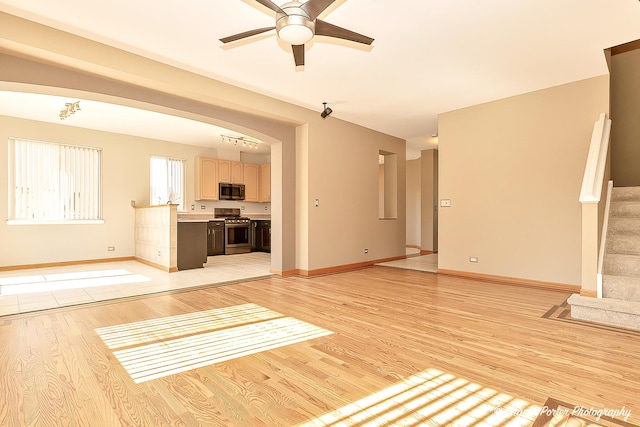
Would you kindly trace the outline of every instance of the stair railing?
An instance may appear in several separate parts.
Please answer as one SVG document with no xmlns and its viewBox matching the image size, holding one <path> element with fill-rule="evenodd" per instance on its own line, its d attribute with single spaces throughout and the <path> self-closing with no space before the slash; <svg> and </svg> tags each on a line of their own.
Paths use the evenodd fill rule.
<svg viewBox="0 0 640 427">
<path fill-rule="evenodd" d="M 580 203 L 600 203 L 605 170 L 609 144 L 609 140 L 611 125 L 611 120 L 606 118 L 606 113 L 601 113 L 599 119 L 595 122 L 590 145 L 586 166 L 581 189 L 580 198 Z"/>
<path fill-rule="evenodd" d="M 604 179 L 607 162 L 611 124 L 611 120 L 606 117 L 606 113 L 602 113 L 594 125 L 579 200 L 582 206 L 582 287 L 581 294 L 588 296 L 601 296 L 603 287 L 598 285 L 598 274 L 601 274 L 600 262 L 604 239 L 599 246 L 598 242 L 599 238 L 606 228 L 600 229 L 599 212 L 598 206 L 601 200 L 604 183 Z"/>
</svg>

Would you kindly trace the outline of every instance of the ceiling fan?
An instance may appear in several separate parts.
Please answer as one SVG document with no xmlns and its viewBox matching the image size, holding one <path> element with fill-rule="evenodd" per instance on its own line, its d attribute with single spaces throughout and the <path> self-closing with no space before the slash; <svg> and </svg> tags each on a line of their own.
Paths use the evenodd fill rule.
<svg viewBox="0 0 640 427">
<path fill-rule="evenodd" d="M 275 29 L 279 39 L 291 44 L 296 67 L 304 65 L 305 59 L 305 43 L 309 42 L 315 35 L 319 35 L 348 40 L 363 44 L 370 45 L 374 39 L 341 27 L 328 23 L 316 18 L 336 0 L 310 0 L 304 3 L 297 0 L 279 6 L 270 0 L 255 0 L 259 3 L 276 12 L 276 19 L 275 26 L 255 29 L 219 39 L 225 44 L 263 33 Z"/>
</svg>

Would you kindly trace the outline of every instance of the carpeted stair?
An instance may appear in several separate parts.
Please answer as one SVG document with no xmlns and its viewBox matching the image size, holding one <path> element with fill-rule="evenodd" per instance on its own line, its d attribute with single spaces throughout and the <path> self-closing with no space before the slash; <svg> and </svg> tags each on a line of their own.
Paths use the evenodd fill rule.
<svg viewBox="0 0 640 427">
<path fill-rule="evenodd" d="M 640 187 L 615 187 L 612 191 L 604 259 L 602 288 L 603 298 L 599 299 L 573 295 L 569 298 L 572 317 L 584 320 L 632 329 L 640 330 Z"/>
</svg>

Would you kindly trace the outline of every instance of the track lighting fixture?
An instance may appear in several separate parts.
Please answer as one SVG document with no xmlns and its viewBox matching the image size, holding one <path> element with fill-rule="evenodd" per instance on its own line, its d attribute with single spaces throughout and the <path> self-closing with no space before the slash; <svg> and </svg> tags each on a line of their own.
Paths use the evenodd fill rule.
<svg viewBox="0 0 640 427">
<path fill-rule="evenodd" d="M 60 110 L 59 117 L 62 121 L 63 120 L 67 118 L 76 113 L 76 112 L 81 110 L 79 103 L 81 101 L 74 101 L 76 102 L 71 102 L 65 103 L 65 107 L 64 108 Z"/>
<path fill-rule="evenodd" d="M 329 107 L 327 107 L 327 103 L 325 102 L 323 102 L 324 108 L 322 112 L 321 113 L 321 117 L 324 119 L 329 116 L 332 112 L 333 110 Z"/>
<path fill-rule="evenodd" d="M 245 137 L 236 137 L 224 135 L 220 135 L 222 141 L 235 146 L 239 144 L 243 147 L 251 148 L 254 149 L 258 149 L 258 142 L 260 141 L 250 139 Z"/>
</svg>

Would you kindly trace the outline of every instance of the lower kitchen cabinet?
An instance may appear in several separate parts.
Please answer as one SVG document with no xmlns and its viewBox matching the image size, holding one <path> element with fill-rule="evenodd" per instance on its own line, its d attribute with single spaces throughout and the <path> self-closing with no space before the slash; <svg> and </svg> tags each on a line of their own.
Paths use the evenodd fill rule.
<svg viewBox="0 0 640 427">
<path fill-rule="evenodd" d="M 271 220 L 257 220 L 253 229 L 255 233 L 255 251 L 270 252 L 271 230 Z"/>
<path fill-rule="evenodd" d="M 188 221 L 180 222 L 177 223 L 177 266 L 178 270 L 184 270 L 198 268 L 202 268 L 207 261 L 207 228 L 208 222 L 204 221 Z"/>
</svg>

